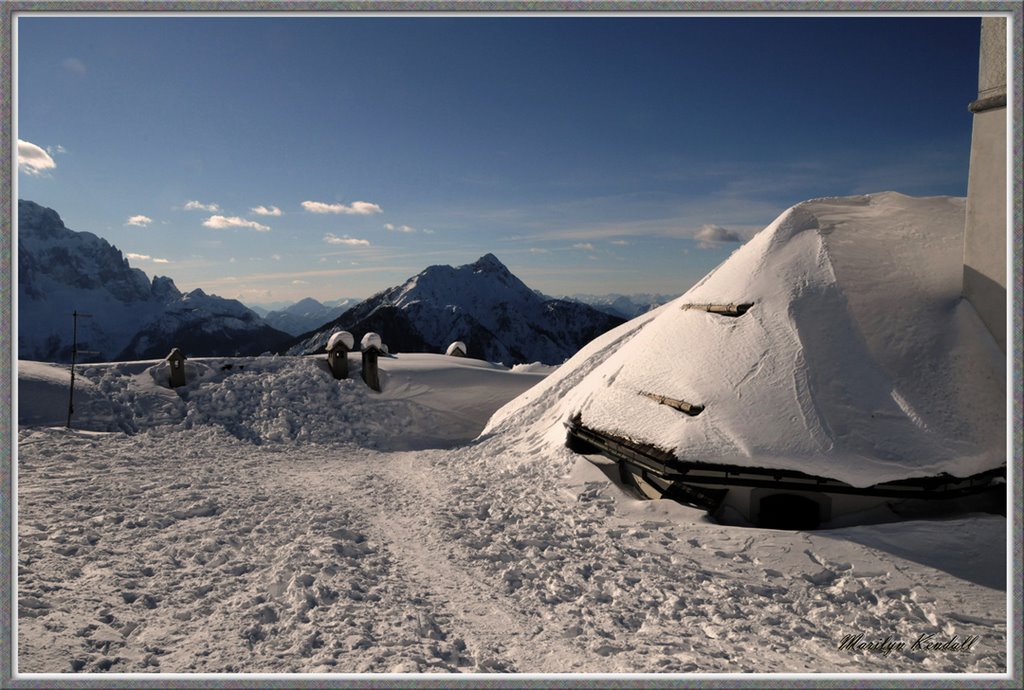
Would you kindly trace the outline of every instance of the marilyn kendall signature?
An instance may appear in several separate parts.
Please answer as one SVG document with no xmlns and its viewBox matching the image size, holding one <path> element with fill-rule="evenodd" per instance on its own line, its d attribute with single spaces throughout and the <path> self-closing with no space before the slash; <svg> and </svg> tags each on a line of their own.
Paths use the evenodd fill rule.
<svg viewBox="0 0 1024 690">
<path fill-rule="evenodd" d="M 837 649 L 855 652 L 870 652 L 879 654 L 886 657 L 895 652 L 949 652 L 956 653 L 969 652 L 979 639 L 978 635 L 962 637 L 957 635 L 941 638 L 935 633 L 922 634 L 912 641 L 896 639 L 888 635 L 884 638 L 866 639 L 864 633 L 844 635 Z"/>
</svg>

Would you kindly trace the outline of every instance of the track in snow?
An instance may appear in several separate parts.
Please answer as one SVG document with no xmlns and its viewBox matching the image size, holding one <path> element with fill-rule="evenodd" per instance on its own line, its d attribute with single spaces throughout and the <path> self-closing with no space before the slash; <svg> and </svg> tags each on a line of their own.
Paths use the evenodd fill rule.
<svg viewBox="0 0 1024 690">
<path fill-rule="evenodd" d="M 813 533 L 748 530 L 708 524 L 697 511 L 659 501 L 637 501 L 624 496 L 596 469 L 565 454 L 538 462 L 527 449 L 486 442 L 450 451 L 383 453 L 346 444 L 252 445 L 224 432 L 207 429 L 128 436 L 39 429 L 19 433 L 19 672 L 551 672 L 1000 672 L 1006 669 L 1005 584 L 984 586 L 903 556 L 923 533 L 952 547 L 974 541 L 993 564 L 1006 521 L 996 516 L 975 516 L 948 523 L 919 522 Z M 887 656 L 836 650 L 844 634 L 913 638 L 920 634 L 980 636 L 970 654 L 905 653 Z"/>
</svg>

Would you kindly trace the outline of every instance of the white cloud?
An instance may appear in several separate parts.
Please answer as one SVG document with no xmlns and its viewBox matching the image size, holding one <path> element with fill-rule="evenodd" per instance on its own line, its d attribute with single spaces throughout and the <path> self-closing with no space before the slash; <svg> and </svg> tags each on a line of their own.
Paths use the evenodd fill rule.
<svg viewBox="0 0 1024 690">
<path fill-rule="evenodd" d="M 185 204 L 184 208 L 187 210 L 199 210 L 214 213 L 220 210 L 219 205 L 215 203 L 205 204 L 198 201 L 190 200 Z"/>
<path fill-rule="evenodd" d="M 592 243 L 586 242 L 588 243 L 579 243 L 572 245 L 574 249 L 575 248 L 584 250 L 589 251 L 595 251 L 595 247 Z"/>
<path fill-rule="evenodd" d="M 63 154 L 67 152 L 65 148 L 60 145 L 54 146 L 46 146 L 46 152 L 52 156 L 58 154 Z"/>
<path fill-rule="evenodd" d="M 725 243 L 738 243 L 743 242 L 743 238 L 737 233 L 717 225 L 709 224 L 705 224 L 695 233 L 694 238 L 699 241 L 699 247 L 705 249 L 713 248 Z"/>
<path fill-rule="evenodd" d="M 162 258 L 154 258 L 148 255 L 137 253 L 129 252 L 125 253 L 125 257 L 132 260 L 143 261 L 151 261 L 158 264 L 170 264 L 169 260 Z"/>
<path fill-rule="evenodd" d="M 266 207 L 261 205 L 251 209 L 251 213 L 262 216 L 267 216 L 280 217 L 282 213 L 281 209 L 275 206 Z"/>
<path fill-rule="evenodd" d="M 292 283 L 294 285 L 305 285 L 309 284 L 308 281 L 300 280 L 296 279 L 298 280 L 293 280 Z"/>
<path fill-rule="evenodd" d="M 336 236 L 332 233 L 328 233 L 323 236 L 323 241 L 329 244 L 338 245 L 361 246 L 370 246 L 369 240 L 352 238 L 346 235 L 341 237 Z"/>
<path fill-rule="evenodd" d="M 627 246 L 631 244 L 632 243 L 626 240 L 614 240 L 610 242 L 612 245 L 621 246 Z"/>
<path fill-rule="evenodd" d="M 549 253 L 547 249 L 540 248 L 534 247 L 532 247 L 528 250 L 533 254 L 545 254 Z"/>
<path fill-rule="evenodd" d="M 404 233 L 412 233 L 417 232 L 415 228 L 408 225 L 402 225 L 396 226 L 390 223 L 384 225 L 384 229 L 391 231 L 396 231 Z"/>
<path fill-rule="evenodd" d="M 302 201 L 302 207 L 307 211 L 313 213 L 325 214 L 330 213 L 335 214 L 358 215 L 370 215 L 383 212 L 380 206 L 369 202 L 359 201 L 353 202 L 349 207 L 342 204 L 330 204 L 314 201 Z"/>
<path fill-rule="evenodd" d="M 276 253 L 271 256 L 271 258 L 276 261 L 282 260 L 281 259 L 281 255 Z"/>
<path fill-rule="evenodd" d="M 222 215 L 214 215 L 203 222 L 203 226 L 215 229 L 248 228 L 261 232 L 269 232 L 271 228 L 258 222 L 244 219 L 236 216 L 230 217 L 226 217 Z"/>
<path fill-rule="evenodd" d="M 431 235 L 436 234 L 434 230 L 424 228 L 422 231 L 425 234 Z"/>
<path fill-rule="evenodd" d="M 18 166 L 21 171 L 31 175 L 42 175 L 44 171 L 55 168 L 56 164 L 51 156 L 42 148 L 34 144 L 18 139 Z"/>
<path fill-rule="evenodd" d="M 152 223 L 152 219 L 144 215 L 139 214 L 131 217 L 127 220 L 126 225 L 131 226 L 144 227 Z"/>
<path fill-rule="evenodd" d="M 62 61 L 62 67 L 67 71 L 80 76 L 84 76 L 87 72 L 86 66 L 79 58 L 70 57 Z"/>
</svg>

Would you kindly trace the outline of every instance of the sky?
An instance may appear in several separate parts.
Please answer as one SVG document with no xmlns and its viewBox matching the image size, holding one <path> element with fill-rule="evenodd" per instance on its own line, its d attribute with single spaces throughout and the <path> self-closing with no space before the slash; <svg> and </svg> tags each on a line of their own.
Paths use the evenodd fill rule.
<svg viewBox="0 0 1024 690">
<path fill-rule="evenodd" d="M 549 294 L 682 293 L 789 206 L 810 198 L 890 191 L 919 195 L 966 195 L 971 131 L 968 103 L 976 97 L 980 18 L 963 16 L 484 16 L 223 15 L 141 16 L 21 15 L 16 24 L 17 196 L 57 210 L 70 229 L 93 232 L 111 242 L 148 275 L 169 275 L 183 291 L 195 288 L 255 305 L 369 296 L 436 264 L 462 265 L 492 252 L 531 287 Z"/>
</svg>

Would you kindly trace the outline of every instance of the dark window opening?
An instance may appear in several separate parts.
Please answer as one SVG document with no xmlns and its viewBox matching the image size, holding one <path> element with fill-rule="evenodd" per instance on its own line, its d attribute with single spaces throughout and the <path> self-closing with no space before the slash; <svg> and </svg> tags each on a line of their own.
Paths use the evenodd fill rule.
<svg viewBox="0 0 1024 690">
<path fill-rule="evenodd" d="M 761 498 L 758 512 L 757 527 L 771 529 L 794 530 L 806 530 L 819 528 L 820 520 L 820 508 L 817 502 L 806 497 L 792 494 L 775 494 Z"/>
</svg>

